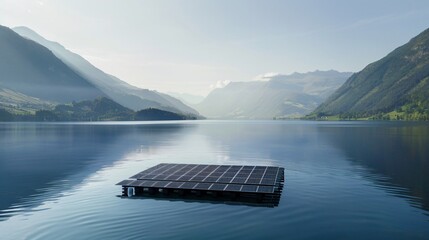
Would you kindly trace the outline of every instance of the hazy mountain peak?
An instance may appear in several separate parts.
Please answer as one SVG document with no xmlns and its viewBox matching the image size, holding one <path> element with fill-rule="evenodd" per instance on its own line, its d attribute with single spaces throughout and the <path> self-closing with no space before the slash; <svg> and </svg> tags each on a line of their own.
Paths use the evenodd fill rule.
<svg viewBox="0 0 429 240">
<path fill-rule="evenodd" d="M 27 27 L 23 26 L 20 26 L 12 28 L 13 31 L 26 38 L 37 42 L 40 44 L 46 47 L 45 44 L 41 44 L 43 42 L 49 43 L 49 44 L 58 48 L 65 49 L 65 47 L 60 44 L 60 43 L 48 40 L 43 37 L 31 29 Z"/>
<path fill-rule="evenodd" d="M 274 117 L 282 117 L 301 116 L 310 112 L 328 96 L 344 83 L 351 73 L 343 73 L 335 71 L 315 71 L 307 73 L 296 73 L 288 75 L 278 74 L 279 73 L 266 75 L 264 76 L 270 80 L 264 81 L 232 82 L 223 88 L 219 88 L 214 90 L 199 104 L 195 106 L 204 116 L 211 118 L 228 118 L 251 119 L 270 119 Z"/>
<path fill-rule="evenodd" d="M 152 107 L 168 111 L 179 113 L 186 113 L 197 114 L 199 113 L 179 100 L 165 94 L 145 89 L 140 89 L 125 82 L 114 76 L 108 74 L 97 68 L 81 56 L 70 51 L 58 43 L 46 39 L 27 27 L 17 27 L 12 29 L 24 37 L 32 40 L 48 48 L 61 60 L 93 84 L 113 100 L 128 108 L 135 110 L 139 110 Z"/>
<path fill-rule="evenodd" d="M 69 102 L 75 100 L 79 100 L 92 99 L 99 96 L 104 96 L 104 93 L 98 89 L 90 82 L 77 73 L 54 55 L 50 50 L 34 41 L 28 39 L 21 36 L 7 27 L 0 26 L 0 51 L 3 55 L 0 59 L 0 70 L 2 77 L 0 85 L 6 88 L 32 97 L 55 102 Z"/>
</svg>

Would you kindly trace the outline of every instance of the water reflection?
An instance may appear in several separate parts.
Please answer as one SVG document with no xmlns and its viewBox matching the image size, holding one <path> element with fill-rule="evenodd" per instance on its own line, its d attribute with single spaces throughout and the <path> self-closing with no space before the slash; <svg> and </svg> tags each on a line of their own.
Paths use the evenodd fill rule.
<svg viewBox="0 0 429 240">
<path fill-rule="evenodd" d="M 79 124 L 28 124 L 13 123 L 0 125 L 0 221 L 18 212 L 25 211 L 37 205 L 47 197 L 53 197 L 82 181 L 90 174 L 101 168 L 109 165 L 121 158 L 121 156 L 136 149 L 140 151 L 152 151 L 160 144 L 164 146 L 174 143 L 175 138 L 181 138 L 179 132 L 184 129 L 192 127 L 191 125 L 174 124 L 166 125 L 105 125 Z"/>
<path fill-rule="evenodd" d="M 10 174 L 2 178 L 1 195 L 14 206 L 30 204 L 32 212 L 26 209 L 0 222 L 1 239 L 82 239 L 138 239 L 144 237 L 150 239 L 282 239 L 286 236 L 295 239 L 426 239 L 429 234 L 429 223 L 423 203 L 427 202 L 427 180 L 428 132 L 424 124 L 343 122 L 339 123 L 266 121 L 223 122 L 198 121 L 190 123 L 142 126 L 138 125 L 70 126 L 57 127 L 53 126 L 20 126 L 0 126 L 0 176 Z M 239 205 L 210 204 L 197 202 L 161 201 L 150 199 L 126 200 L 116 197 L 122 189 L 116 183 L 137 172 L 163 162 L 176 163 L 274 165 L 285 167 L 285 183 L 279 206 L 275 208 L 258 208 Z M 27 193 L 16 194 L 10 199 L 6 194 L 15 181 L 21 185 L 29 184 L 28 192 L 34 187 L 46 195 L 39 198 Z M 39 163 L 47 165 L 47 179 L 31 183 L 31 179 L 43 175 L 44 168 Z M 53 197 L 56 193 L 50 182 L 57 186 L 61 196 Z M 58 165 L 52 158 L 66 158 Z M 22 175 L 27 181 L 21 182 L 14 174 Z M 25 162 L 29 167 L 20 168 L 18 162 Z M 418 204 L 419 208 L 411 207 L 409 203 Z M 7 212 L 14 208 L 3 205 Z M 33 149 L 27 153 L 21 149 Z"/>
<path fill-rule="evenodd" d="M 200 126 L 207 135 L 207 140 L 218 149 L 224 149 L 226 159 L 231 163 L 241 164 L 250 162 L 277 165 L 285 167 L 286 171 L 297 170 L 310 173 L 328 173 L 332 175 L 343 174 L 346 169 L 363 177 L 373 182 L 385 192 L 409 200 L 409 204 L 429 211 L 429 123 L 395 122 L 334 122 L 330 123 L 296 122 L 279 123 L 267 122 L 251 123 L 233 122 L 221 125 L 222 131 L 218 131 L 219 125 L 204 125 Z M 339 149 L 344 156 L 339 156 L 328 149 L 332 147 Z M 347 161 L 356 166 L 347 167 Z"/>
<path fill-rule="evenodd" d="M 321 126 L 318 129 L 322 136 L 326 137 L 334 146 L 342 150 L 349 160 L 355 164 L 363 166 L 369 171 L 363 176 L 375 182 L 386 191 L 396 196 L 408 198 L 411 204 L 422 208 L 429 212 L 429 126 L 424 123 L 385 123 L 364 124 L 358 127 L 353 127 L 341 125 L 333 126 Z"/>
</svg>

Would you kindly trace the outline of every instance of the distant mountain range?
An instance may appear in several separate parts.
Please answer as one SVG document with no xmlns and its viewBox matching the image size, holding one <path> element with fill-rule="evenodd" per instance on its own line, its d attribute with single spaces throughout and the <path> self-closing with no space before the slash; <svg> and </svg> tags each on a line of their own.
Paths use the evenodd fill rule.
<svg viewBox="0 0 429 240">
<path fill-rule="evenodd" d="M 213 90 L 200 104 L 193 105 L 200 113 L 209 118 L 226 119 L 262 119 L 285 118 L 298 117 L 310 113 L 332 93 L 343 84 L 352 73 L 331 71 L 317 71 L 306 73 L 296 73 L 289 75 L 277 75 L 272 77 L 267 81 L 231 82 L 225 87 Z"/>
<path fill-rule="evenodd" d="M 19 92 L 29 96 L 60 103 L 93 99 L 100 96 L 105 96 L 126 107 L 136 111 L 148 108 L 156 108 L 181 114 L 191 114 L 198 115 L 198 112 L 169 95 L 132 86 L 121 80 L 100 70 L 80 56 L 68 50 L 59 44 L 45 39 L 27 27 L 18 27 L 11 30 L 5 27 L 0 27 L 0 50 L 7 55 L 0 61 L 0 70 L 5 72 L 5 77 L 0 82 L 0 87 Z"/>
<path fill-rule="evenodd" d="M 385 119 L 429 120 L 429 28 L 404 45 L 396 49 L 383 58 L 367 66 L 361 71 L 351 76 L 344 85 L 339 88 L 329 99 L 318 107 L 309 117 L 314 118 L 321 118 L 336 115 L 340 118 L 362 118 Z"/>
<path fill-rule="evenodd" d="M 193 119 L 201 117 L 195 109 L 208 118 L 219 119 L 257 119 L 294 118 L 310 114 L 305 118 L 316 119 L 384 119 L 429 120 L 429 29 L 420 34 L 378 61 L 370 64 L 358 73 L 338 72 L 334 70 L 271 76 L 264 81 L 232 82 L 222 88 L 215 89 L 205 98 L 188 94 L 171 93 L 174 97 L 160 92 L 134 87 L 119 79 L 100 70 L 80 56 L 68 50 L 59 44 L 45 39 L 33 31 L 25 27 L 9 28 L 0 26 L 0 120 L 32 120 L 36 119 L 69 120 L 154 120 L 158 117 L 166 119 Z"/>
<path fill-rule="evenodd" d="M 192 106 L 198 104 L 204 100 L 204 96 L 195 95 L 193 94 L 183 93 L 171 92 L 167 92 L 167 94 L 180 100 L 184 103 L 190 106 Z"/>
</svg>

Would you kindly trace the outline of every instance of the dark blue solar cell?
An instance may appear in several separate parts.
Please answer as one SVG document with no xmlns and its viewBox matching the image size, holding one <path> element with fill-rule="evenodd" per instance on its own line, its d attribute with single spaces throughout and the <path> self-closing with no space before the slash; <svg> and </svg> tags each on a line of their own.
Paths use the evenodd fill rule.
<svg viewBox="0 0 429 240">
<path fill-rule="evenodd" d="M 166 186 L 169 182 L 170 181 L 157 181 L 159 182 L 155 182 L 152 186 L 153 187 L 157 187 L 161 188 Z"/>
<path fill-rule="evenodd" d="M 233 177 L 237 174 L 231 173 L 225 173 L 225 174 L 221 176 L 225 177 Z"/>
<path fill-rule="evenodd" d="M 147 175 L 143 178 L 146 179 L 152 179 L 158 175 L 154 175 L 150 174 L 152 175 Z"/>
<path fill-rule="evenodd" d="M 201 181 L 207 177 L 204 176 L 197 176 L 193 177 L 190 181 Z"/>
<path fill-rule="evenodd" d="M 264 185 L 274 185 L 275 181 L 274 179 L 262 179 L 261 183 L 259 184 Z"/>
<path fill-rule="evenodd" d="M 218 177 L 208 177 L 204 179 L 203 182 L 216 182 L 218 179 Z"/>
<path fill-rule="evenodd" d="M 264 178 L 276 178 L 277 175 L 270 174 L 266 174 L 265 173 Z"/>
<path fill-rule="evenodd" d="M 183 182 L 171 182 L 165 186 L 168 188 L 178 188 L 183 184 L 185 183 Z"/>
<path fill-rule="evenodd" d="M 198 183 L 194 188 L 194 189 L 203 190 L 208 190 L 212 184 L 213 183 Z"/>
<path fill-rule="evenodd" d="M 258 186 L 256 185 L 243 185 L 242 189 L 241 187 L 241 192 L 256 192 Z"/>
<path fill-rule="evenodd" d="M 250 175 L 248 174 L 246 174 L 240 173 L 235 176 L 237 177 L 242 178 L 246 178 Z"/>
<path fill-rule="evenodd" d="M 239 178 L 237 177 L 233 179 L 232 182 L 233 183 L 245 183 L 246 182 L 246 178 Z"/>
<path fill-rule="evenodd" d="M 138 186 L 145 187 L 146 186 L 146 182 L 148 181 L 144 180 L 141 180 L 138 185 Z"/>
<path fill-rule="evenodd" d="M 212 173 L 208 176 L 213 177 L 218 177 L 224 174 L 221 172 L 214 172 Z"/>
<path fill-rule="evenodd" d="M 173 181 L 174 180 L 179 180 L 177 179 L 181 176 L 177 175 L 173 175 L 166 177 L 165 180 L 169 180 Z"/>
<path fill-rule="evenodd" d="M 247 178 L 246 184 L 260 184 L 258 183 L 262 180 L 258 178 L 249 178 L 248 180 Z"/>
<path fill-rule="evenodd" d="M 249 175 L 251 176 L 249 177 L 253 178 L 257 178 L 257 177 L 261 178 L 263 175 L 263 173 L 253 173 Z"/>
<path fill-rule="evenodd" d="M 153 181 L 147 180 L 146 182 L 145 180 L 143 184 L 142 182 L 143 185 L 141 186 L 146 187 L 150 187 L 157 181 Z"/>
<path fill-rule="evenodd" d="M 274 187 L 272 186 L 259 186 L 257 190 L 258 193 L 273 193 L 274 191 Z"/>
<path fill-rule="evenodd" d="M 182 181 L 188 181 L 194 176 L 187 175 L 183 175 L 185 176 L 182 176 L 177 180 Z"/>
<path fill-rule="evenodd" d="M 182 189 L 192 189 L 199 183 L 193 182 L 186 182 L 179 187 Z"/>
<path fill-rule="evenodd" d="M 243 167 L 241 166 L 233 166 L 229 169 L 235 170 L 239 170 Z"/>
<path fill-rule="evenodd" d="M 229 167 L 229 166 L 221 166 L 216 170 L 221 171 L 225 171 L 230 168 Z"/>
<path fill-rule="evenodd" d="M 235 184 L 228 184 L 228 185 L 225 189 L 225 191 L 240 191 L 240 190 L 242 186 L 243 185 Z"/>
<path fill-rule="evenodd" d="M 229 177 L 222 177 L 216 181 L 219 183 L 230 183 L 233 178 Z"/>
<path fill-rule="evenodd" d="M 214 185 L 213 183 L 209 190 L 217 191 L 221 191 L 224 190 L 227 185 L 228 184 L 221 184 L 215 183 Z"/>
</svg>

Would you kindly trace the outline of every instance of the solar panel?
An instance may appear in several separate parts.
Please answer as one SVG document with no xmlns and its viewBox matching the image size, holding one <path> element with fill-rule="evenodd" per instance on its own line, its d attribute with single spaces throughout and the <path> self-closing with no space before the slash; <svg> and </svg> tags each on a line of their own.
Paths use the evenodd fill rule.
<svg viewBox="0 0 429 240">
<path fill-rule="evenodd" d="M 164 163 L 150 168 L 135 175 L 132 178 L 144 180 L 182 181 L 222 183 L 227 184 L 231 183 L 250 184 L 258 184 L 271 185 L 275 184 L 275 180 L 279 167 L 251 166 L 211 165 L 185 164 L 166 164 Z"/>
<path fill-rule="evenodd" d="M 268 166 L 253 166 L 231 165 L 184 164 L 169 164 L 163 163 L 147 169 L 131 177 L 132 179 L 122 181 L 117 185 L 162 188 L 191 189 L 199 190 L 224 191 L 258 193 L 273 193 L 283 175 L 283 168 Z"/>
</svg>

